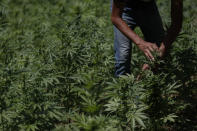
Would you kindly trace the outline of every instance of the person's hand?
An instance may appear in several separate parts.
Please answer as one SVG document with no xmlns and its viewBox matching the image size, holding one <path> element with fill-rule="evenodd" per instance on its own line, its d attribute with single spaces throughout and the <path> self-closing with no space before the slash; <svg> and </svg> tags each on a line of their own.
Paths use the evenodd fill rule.
<svg viewBox="0 0 197 131">
<path fill-rule="evenodd" d="M 159 48 L 159 53 L 160 57 L 164 57 L 166 52 L 166 49 L 164 43 L 161 43 L 161 46 Z"/>
<path fill-rule="evenodd" d="M 147 64 L 144 64 L 142 68 L 142 71 L 149 70 L 150 68 L 151 67 Z"/>
<path fill-rule="evenodd" d="M 138 44 L 137 45 L 142 52 L 144 52 L 145 55 L 149 60 L 154 61 L 154 58 L 151 52 L 156 51 L 158 51 L 159 50 L 156 44 L 154 43 L 143 41 L 142 41 Z"/>
</svg>

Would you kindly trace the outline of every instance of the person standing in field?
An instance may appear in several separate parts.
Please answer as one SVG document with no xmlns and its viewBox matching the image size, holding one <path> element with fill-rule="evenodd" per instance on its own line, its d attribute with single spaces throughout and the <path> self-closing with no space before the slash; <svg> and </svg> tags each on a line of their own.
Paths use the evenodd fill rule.
<svg viewBox="0 0 197 131">
<path fill-rule="evenodd" d="M 165 34 L 163 27 L 162 21 L 156 4 L 155 0 L 111 0 L 111 20 L 114 26 L 114 38 L 115 60 L 115 76 L 130 74 L 130 69 L 131 53 L 132 43 L 135 43 L 139 49 L 143 52 L 148 59 L 155 60 L 151 52 L 158 51 L 161 57 L 164 57 L 170 48 L 171 45 L 176 38 L 180 31 L 182 26 L 182 21 L 183 17 L 182 13 L 183 7 L 183 0 L 171 0 L 171 25 Z M 144 36 L 145 40 L 141 38 L 133 31 L 137 25 L 139 26 Z M 144 70 L 148 68 L 148 64 L 144 64 L 142 69 Z"/>
</svg>

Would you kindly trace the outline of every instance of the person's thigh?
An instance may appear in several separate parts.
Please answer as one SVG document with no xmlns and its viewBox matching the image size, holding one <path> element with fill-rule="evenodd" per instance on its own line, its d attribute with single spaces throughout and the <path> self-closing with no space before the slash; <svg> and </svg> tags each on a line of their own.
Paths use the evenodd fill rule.
<svg viewBox="0 0 197 131">
<path fill-rule="evenodd" d="M 165 33 L 163 27 L 162 21 L 156 4 L 155 1 L 154 1 L 147 4 L 145 3 L 140 6 L 135 12 L 135 15 L 137 23 L 141 29 L 143 34 L 144 34 L 145 40 L 149 42 L 156 43 L 159 47 L 163 40 Z"/>
<path fill-rule="evenodd" d="M 114 25 L 114 42 L 115 46 L 114 44 L 116 55 L 116 60 L 120 61 L 121 62 L 125 62 L 128 58 L 129 55 L 130 57 L 131 47 L 132 46 L 131 43 L 132 41 L 126 36 L 116 27 Z M 123 13 L 122 16 L 122 18 L 132 30 L 135 28 L 136 24 L 134 20 L 130 15 L 131 14 L 125 13 Z"/>
<path fill-rule="evenodd" d="M 131 40 L 122 33 L 119 29 L 114 26 L 114 40 L 115 58 L 115 74 L 116 76 L 123 75 L 127 73 L 130 73 L 130 67 L 131 53 L 131 49 L 132 45 L 131 44 Z M 123 15 L 122 13 L 122 18 L 128 25 L 131 29 L 134 29 L 136 25 L 136 23 L 131 14 L 132 9 L 128 8 L 124 8 Z"/>
</svg>

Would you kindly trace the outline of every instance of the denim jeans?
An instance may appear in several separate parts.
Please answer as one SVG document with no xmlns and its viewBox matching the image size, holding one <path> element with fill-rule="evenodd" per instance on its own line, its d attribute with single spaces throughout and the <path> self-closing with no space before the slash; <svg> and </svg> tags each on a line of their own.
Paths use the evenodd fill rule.
<svg viewBox="0 0 197 131">
<path fill-rule="evenodd" d="M 154 43 L 156 43 L 158 47 L 163 40 L 164 36 L 164 31 L 161 18 L 156 5 L 155 1 L 148 2 L 148 3 L 144 2 L 143 2 L 136 7 L 130 8 L 132 7 L 126 6 L 124 7 L 122 15 L 122 19 L 126 22 L 131 29 L 134 30 L 136 26 L 139 26 L 143 34 L 146 41 Z M 130 74 L 131 56 L 132 41 L 122 33 L 119 29 L 114 26 L 114 41 L 115 61 L 115 76 L 117 77 L 121 75 Z"/>
</svg>

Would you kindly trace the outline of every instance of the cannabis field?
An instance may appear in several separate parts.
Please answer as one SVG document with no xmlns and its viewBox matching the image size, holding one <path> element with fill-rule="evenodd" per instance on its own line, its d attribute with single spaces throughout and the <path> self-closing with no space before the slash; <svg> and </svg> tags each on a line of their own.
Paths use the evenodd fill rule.
<svg viewBox="0 0 197 131">
<path fill-rule="evenodd" d="M 174 43 L 170 53 L 164 60 L 158 59 L 153 63 L 149 62 L 136 46 L 133 46 L 132 53 L 132 74 L 119 78 L 114 77 L 113 27 L 110 21 L 110 0 L 0 0 L 0 130 L 5 131 L 112 131 L 186 131 L 197 131 L 197 14 L 197 0 L 184 0 L 184 19 L 182 31 Z M 157 0 L 157 2 L 166 31 L 170 25 L 170 0 Z M 141 72 L 141 68 L 144 63 L 149 63 L 154 71 Z M 139 73 L 142 77 L 141 80 L 135 80 Z M 143 35 L 137 27 L 136 32 L 141 36 Z"/>
</svg>

